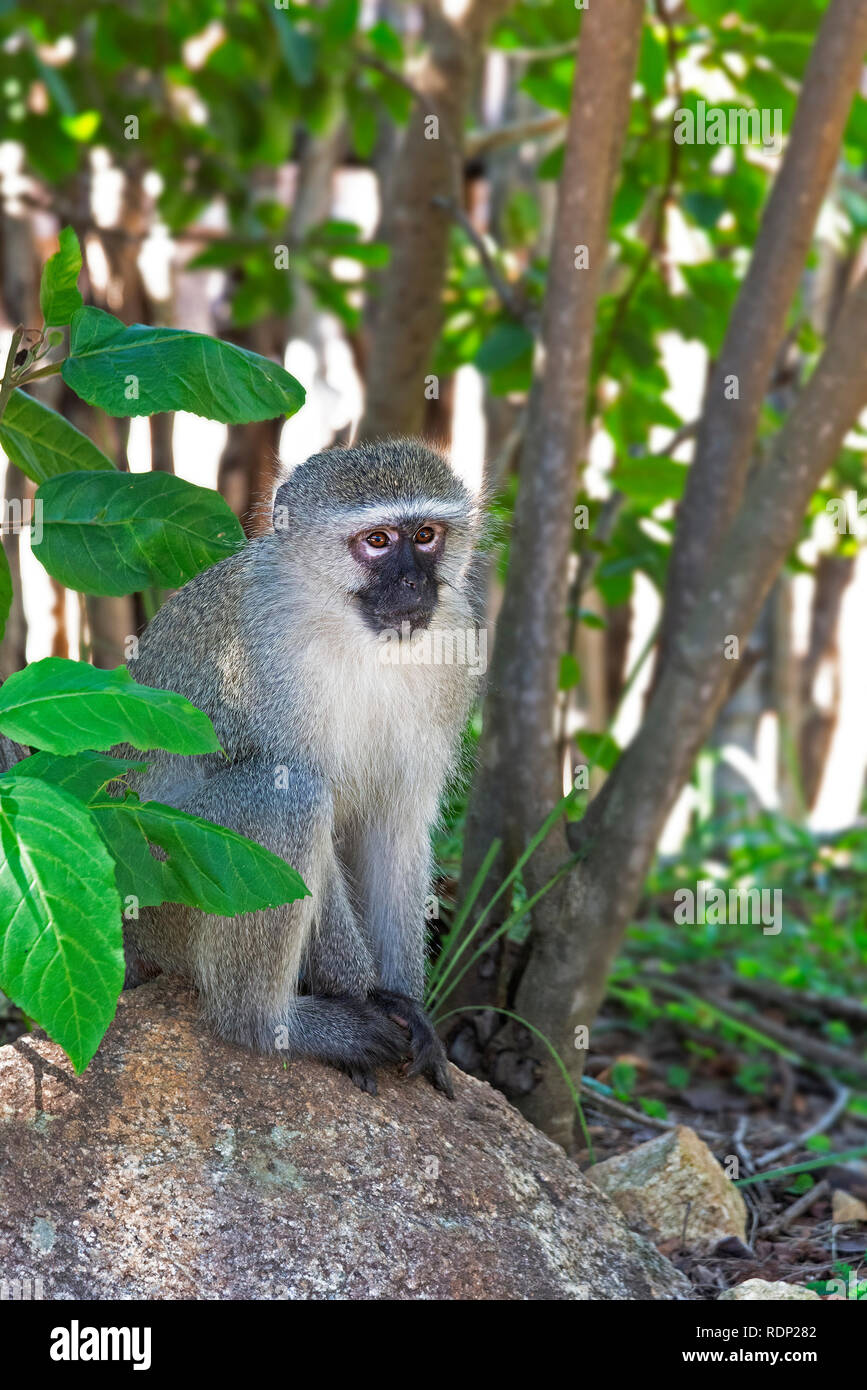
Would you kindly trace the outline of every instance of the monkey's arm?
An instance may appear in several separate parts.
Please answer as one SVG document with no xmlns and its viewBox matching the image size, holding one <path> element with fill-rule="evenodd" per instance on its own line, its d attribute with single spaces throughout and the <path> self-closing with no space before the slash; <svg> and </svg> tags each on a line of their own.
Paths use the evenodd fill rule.
<svg viewBox="0 0 867 1390">
<path fill-rule="evenodd" d="M 375 990 L 377 982 L 376 970 L 370 948 L 364 937 L 349 895 L 341 865 L 335 864 L 335 871 L 329 875 L 320 909 L 315 916 L 315 922 L 308 941 L 306 955 L 302 968 L 303 985 L 312 993 L 329 995 L 350 994 L 365 998 Z"/>
<path fill-rule="evenodd" d="M 202 782 L 175 803 L 184 810 L 237 831 L 285 858 L 302 876 L 312 895 L 283 907 L 226 918 L 171 904 L 142 910 L 140 920 L 126 924 L 130 946 L 144 962 L 184 973 L 196 984 L 204 1016 L 221 1036 L 269 1051 L 286 1048 L 290 1055 L 315 1057 L 342 1068 L 368 1090 L 373 1069 L 407 1055 L 406 1037 L 398 1025 L 363 994 L 354 995 L 355 979 L 334 979 L 340 996 L 298 995 L 298 980 L 315 927 L 316 915 L 332 895 L 341 896 L 334 880 L 340 873 L 333 850 L 331 800 L 323 783 L 312 768 L 301 762 L 280 769 L 263 756 L 229 767 Z M 359 976 L 358 989 L 367 982 Z"/>
<path fill-rule="evenodd" d="M 424 994 L 426 939 L 424 904 L 430 886 L 431 864 L 429 821 L 423 809 L 404 806 L 374 823 L 360 828 L 354 843 L 351 863 L 353 879 L 358 884 L 359 910 L 372 950 L 380 988 L 396 992 L 421 1002 Z"/>
<path fill-rule="evenodd" d="M 389 1015 L 407 1028 L 413 1053 L 410 1074 L 422 1074 L 451 1098 L 453 1094 L 444 1048 L 423 1008 L 426 947 L 425 899 L 430 887 L 431 867 L 429 820 L 420 807 L 413 816 L 404 808 L 404 814 L 360 833 L 354 848 L 361 898 L 360 909 L 365 930 L 370 939 L 379 984 L 376 996 Z"/>
</svg>

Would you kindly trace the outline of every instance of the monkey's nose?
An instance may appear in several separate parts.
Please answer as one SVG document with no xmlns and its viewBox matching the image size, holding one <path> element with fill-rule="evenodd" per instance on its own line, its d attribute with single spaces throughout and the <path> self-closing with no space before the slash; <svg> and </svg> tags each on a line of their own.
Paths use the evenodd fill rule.
<svg viewBox="0 0 867 1390">
<path fill-rule="evenodd" d="M 413 590 L 417 590 L 426 586 L 427 578 L 424 574 L 413 576 L 406 575 L 401 577 L 401 584 Z"/>
</svg>

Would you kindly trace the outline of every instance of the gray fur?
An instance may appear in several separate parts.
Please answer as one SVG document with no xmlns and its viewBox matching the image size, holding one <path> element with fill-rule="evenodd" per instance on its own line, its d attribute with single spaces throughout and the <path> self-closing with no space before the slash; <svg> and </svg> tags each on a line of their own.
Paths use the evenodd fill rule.
<svg viewBox="0 0 867 1390">
<path fill-rule="evenodd" d="M 301 873 L 312 896 L 282 908 L 225 919 L 173 904 L 147 910 L 124 927 L 132 975 L 167 969 L 181 972 L 196 985 L 205 1017 L 221 1035 L 267 1051 L 285 1045 L 291 1054 L 321 1057 L 348 1070 L 358 1084 L 372 1090 L 372 1069 L 409 1051 L 435 1083 L 449 1085 L 421 1009 L 425 947 L 423 904 L 430 878 L 429 836 L 473 695 L 476 677 L 469 664 L 382 664 L 380 645 L 359 614 L 356 597 L 366 577 L 346 546 L 349 534 L 377 520 L 441 521 L 448 527 L 431 629 L 472 629 L 472 608 L 466 582 L 479 522 L 475 502 L 438 453 L 406 439 L 319 454 L 296 469 L 276 492 L 273 530 L 192 580 L 162 607 L 143 635 L 130 671 L 142 683 L 180 692 L 210 715 L 225 754 L 186 758 L 155 750 L 135 786 L 142 798 L 165 802 L 237 830 L 281 855 Z"/>
</svg>

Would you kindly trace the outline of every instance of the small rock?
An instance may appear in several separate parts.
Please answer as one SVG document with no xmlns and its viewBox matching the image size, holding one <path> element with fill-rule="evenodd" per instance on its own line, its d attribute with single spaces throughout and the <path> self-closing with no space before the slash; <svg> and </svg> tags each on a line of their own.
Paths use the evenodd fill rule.
<svg viewBox="0 0 867 1390">
<path fill-rule="evenodd" d="M 841 1224 L 867 1221 L 867 1204 L 850 1193 L 841 1189 L 834 1189 L 832 1196 L 832 1220 L 834 1224 Z"/>
<path fill-rule="evenodd" d="M 863 1202 L 867 1202 L 867 1164 L 860 1162 L 851 1161 L 844 1165 L 833 1165 L 825 1170 L 824 1176 L 834 1190 L 839 1189 L 847 1192 Z"/>
<path fill-rule="evenodd" d="M 783 1281 L 772 1282 L 759 1279 L 750 1279 L 731 1288 L 719 1295 L 718 1301 L 797 1301 L 812 1300 L 821 1301 L 818 1294 L 814 1291 L 801 1286 Z"/>
<path fill-rule="evenodd" d="M 737 1237 L 726 1237 L 711 1251 L 716 1258 L 722 1257 L 755 1260 L 755 1252 L 747 1245 Z"/>
<path fill-rule="evenodd" d="M 688 1127 L 681 1126 L 633 1149 L 587 1169 L 587 1176 L 618 1205 L 629 1226 L 660 1244 L 673 1241 L 687 1250 L 709 1252 L 721 1241 L 731 1237 L 746 1242 L 746 1209 L 742 1198 L 704 1142 Z"/>
</svg>

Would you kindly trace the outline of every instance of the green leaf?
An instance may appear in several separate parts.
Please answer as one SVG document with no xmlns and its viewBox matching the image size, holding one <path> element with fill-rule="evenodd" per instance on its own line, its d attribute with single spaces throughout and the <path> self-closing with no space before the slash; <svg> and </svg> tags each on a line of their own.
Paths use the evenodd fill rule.
<svg viewBox="0 0 867 1390">
<path fill-rule="evenodd" d="M 272 18 L 277 30 L 279 45 L 286 65 L 298 86 L 306 87 L 312 84 L 315 74 L 315 46 L 311 36 L 300 31 L 285 12 L 275 8 L 272 12 Z"/>
<path fill-rule="evenodd" d="M 62 755 L 76 754 L 86 749 L 105 749 L 124 742 L 142 750 L 160 748 L 185 755 L 218 751 L 219 745 L 208 716 L 176 693 L 136 684 L 123 666 L 109 671 L 62 658 L 48 657 L 12 674 L 0 687 L 0 731 L 23 743 Z"/>
<path fill-rule="evenodd" d="M 691 0 L 691 10 L 697 17 L 714 26 L 726 13 L 732 9 L 731 0 Z"/>
<path fill-rule="evenodd" d="M 108 756 L 90 751 L 86 751 L 73 756 L 62 757 L 42 752 L 34 754 L 14 765 L 15 776 L 28 776 L 40 779 L 64 791 L 87 804 L 111 782 L 121 778 L 129 770 L 146 768 L 146 763 Z"/>
<path fill-rule="evenodd" d="M 629 459 L 617 464 L 610 475 L 612 483 L 628 497 L 644 508 L 652 508 L 668 500 L 677 500 L 682 496 L 688 470 L 687 466 L 666 458 L 648 457 L 641 459 Z"/>
<path fill-rule="evenodd" d="M 265 250 L 263 245 L 261 252 L 252 253 L 249 242 L 243 239 L 227 237 L 226 239 L 212 243 L 187 262 L 186 269 L 195 270 L 212 268 L 223 269 L 237 266 L 255 255 L 264 254 Z M 273 265 L 273 250 L 268 248 L 269 256 Z"/>
<path fill-rule="evenodd" d="M 115 883 L 114 864 L 86 809 L 68 793 L 12 771 L 0 779 L 0 984 L 4 992 L 47 1031 L 69 1056 L 79 1073 L 93 1056 L 114 1014 L 124 975 L 121 923 L 121 904 Z"/>
<path fill-rule="evenodd" d="M 807 1173 L 802 1173 L 796 1177 L 785 1190 L 793 1195 L 799 1195 L 809 1190 L 816 1185 L 814 1181 Z M 808 1283 L 807 1287 L 812 1287 Z"/>
<path fill-rule="evenodd" d="M 581 674 L 580 665 L 572 653 L 567 652 L 561 655 L 558 686 L 559 690 L 564 691 L 574 687 L 580 682 Z"/>
<path fill-rule="evenodd" d="M 11 574 L 7 555 L 4 547 L 0 543 L 0 640 L 3 637 L 7 620 L 11 609 L 13 597 L 13 590 Z"/>
<path fill-rule="evenodd" d="M 619 758 L 621 750 L 615 739 L 608 733 L 598 733 L 582 730 L 575 736 L 580 749 L 593 765 L 597 765 L 607 772 L 611 771 Z"/>
<path fill-rule="evenodd" d="M 805 1147 L 813 1151 L 826 1153 L 830 1151 L 832 1146 L 830 1137 L 826 1134 L 818 1134 L 812 1136 L 805 1141 Z"/>
<path fill-rule="evenodd" d="M 358 22 L 360 7 L 360 0 L 330 0 L 323 13 L 323 20 L 329 36 L 332 40 L 344 40 L 350 38 L 354 32 Z"/>
<path fill-rule="evenodd" d="M 700 336 L 707 344 L 713 356 L 719 352 L 739 287 L 739 283 L 733 267 L 727 262 L 715 261 L 696 264 L 683 264 L 679 268 L 689 289 L 694 308 L 698 310 L 702 330 Z M 677 308 L 676 303 L 671 305 L 672 316 Z"/>
<path fill-rule="evenodd" d="M 635 1086 L 638 1074 L 636 1068 L 633 1064 L 621 1061 L 616 1061 L 611 1068 L 611 1084 L 616 1094 L 622 1099 L 628 1101 Z"/>
<path fill-rule="evenodd" d="M 360 229 L 355 223 L 339 221 L 333 219 L 319 225 L 311 231 L 307 239 L 308 246 L 312 249 L 320 249 L 332 256 L 340 256 L 355 260 L 372 268 L 381 268 L 389 263 L 390 251 L 386 243 L 377 241 L 363 242 L 359 240 Z"/>
<path fill-rule="evenodd" d="M 366 91 L 350 86 L 346 92 L 346 100 L 350 132 L 355 153 L 362 160 L 368 159 L 375 148 L 378 130 L 378 122 L 377 113 Z"/>
<path fill-rule="evenodd" d="M 302 879 L 282 858 L 242 835 L 173 807 L 154 802 L 140 802 L 132 796 L 124 801 L 100 799 L 91 808 L 102 834 L 116 860 L 117 883 L 122 898 L 135 896 L 141 906 L 153 906 L 165 901 L 183 903 L 215 914 L 230 915 L 279 906 L 310 894 Z M 156 859 L 148 846 L 158 845 L 168 858 Z"/>
<path fill-rule="evenodd" d="M 23 391 L 15 390 L 10 397 L 0 423 L 0 444 L 11 461 L 34 482 L 41 484 L 51 477 L 77 470 L 115 470 L 111 460 L 84 434 L 62 416 Z"/>
<path fill-rule="evenodd" d="M 76 141 L 85 143 L 91 140 L 99 126 L 101 118 L 99 112 L 94 110 L 88 110 L 69 116 L 62 116 L 60 122 L 62 128 L 66 134 Z"/>
<path fill-rule="evenodd" d="M 200 571 L 236 552 L 244 544 L 244 532 L 227 503 L 216 491 L 196 486 L 172 474 L 157 472 L 131 474 L 111 472 L 69 474 L 49 480 L 39 488 L 36 499 L 42 503 L 42 540 L 33 543 L 32 551 L 55 580 L 73 589 L 98 595 L 122 595 L 150 587 L 179 588 Z"/>
<path fill-rule="evenodd" d="M 383 20 L 379 20 L 371 26 L 364 36 L 377 55 L 386 61 L 399 67 L 403 64 L 404 54 L 402 41 L 398 33 L 390 24 Z"/>
<path fill-rule="evenodd" d="M 480 348 L 475 357 L 475 364 L 479 371 L 486 373 L 497 371 L 531 357 L 534 343 L 533 335 L 524 326 L 511 322 L 505 322 L 494 328 Z"/>
<path fill-rule="evenodd" d="M 84 301 L 77 287 L 77 282 L 82 266 L 82 254 L 76 234 L 71 227 L 64 227 L 59 234 L 60 249 L 46 263 L 43 270 L 40 288 L 40 305 L 46 325 L 67 325 Z"/>
<path fill-rule="evenodd" d="M 726 198 L 704 190 L 695 190 L 683 195 L 681 199 L 681 205 L 685 212 L 703 229 L 709 231 L 715 228 L 720 219 L 727 210 Z"/>
<path fill-rule="evenodd" d="M 591 610 L 585 609 L 580 609 L 578 615 L 578 620 L 586 626 L 592 629 L 601 630 L 605 630 L 608 625 L 605 619 Z"/>
<path fill-rule="evenodd" d="M 661 26 L 653 26 L 645 24 L 642 31 L 637 77 L 652 102 L 661 101 L 665 94 L 665 79 L 667 63 L 667 51 L 664 35 L 666 30 Z"/>
<path fill-rule="evenodd" d="M 225 423 L 243 423 L 294 414 L 304 402 L 304 388 L 279 365 L 255 353 L 205 335 L 166 327 L 126 326 L 107 312 L 88 306 L 75 313 L 71 324 L 70 355 L 61 367 L 64 380 L 82 399 L 116 417 L 138 416 L 179 409 Z"/>
<path fill-rule="evenodd" d="M 666 1082 L 668 1086 L 676 1090 L 683 1090 L 689 1085 L 691 1077 L 689 1069 L 681 1065 L 674 1064 L 668 1067 L 666 1074 Z"/>
<path fill-rule="evenodd" d="M 662 1119 L 666 1119 L 668 1114 L 667 1108 L 661 1100 L 655 1098 L 639 1097 L 638 1102 L 641 1108 L 647 1115 Z"/>
<path fill-rule="evenodd" d="M 566 115 L 570 108 L 574 69 L 574 58 L 565 57 L 552 62 L 533 62 L 519 84 L 519 90 L 528 94 L 543 107 L 547 107 Z"/>
</svg>

